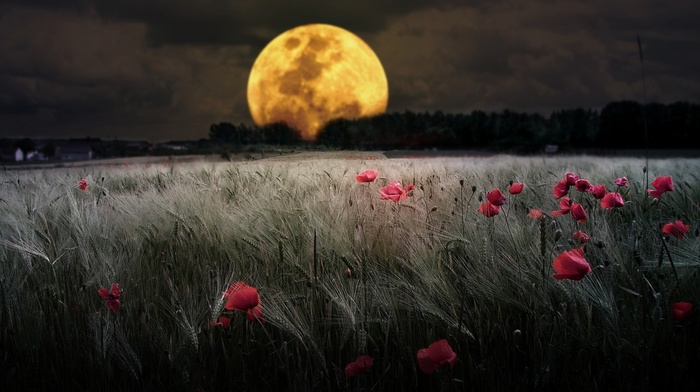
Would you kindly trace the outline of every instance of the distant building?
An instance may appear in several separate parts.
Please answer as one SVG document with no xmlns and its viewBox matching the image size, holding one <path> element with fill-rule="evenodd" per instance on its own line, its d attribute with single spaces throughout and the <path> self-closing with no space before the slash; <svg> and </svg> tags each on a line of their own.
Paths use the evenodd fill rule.
<svg viewBox="0 0 700 392">
<path fill-rule="evenodd" d="M 36 151 L 30 151 L 26 153 L 25 160 L 29 161 L 33 161 L 42 160 L 40 161 L 47 160 L 45 156 L 42 152 L 34 150 Z"/>
<path fill-rule="evenodd" d="M 545 146 L 545 148 L 544 152 L 547 154 L 555 154 L 558 152 L 559 148 L 559 146 L 555 144 L 549 144 Z"/>
<path fill-rule="evenodd" d="M 56 147 L 55 155 L 57 159 L 62 160 L 89 160 L 93 158 L 94 153 L 92 145 L 89 143 L 68 142 L 70 143 L 61 144 Z"/>
<path fill-rule="evenodd" d="M 0 149 L 0 161 L 5 162 L 16 162 L 23 161 L 25 157 L 23 152 L 20 148 L 12 146 L 2 146 Z"/>
<path fill-rule="evenodd" d="M 153 145 L 147 141 L 129 141 L 124 146 L 124 150 L 127 155 L 140 155 L 147 154 L 153 150 Z"/>
<path fill-rule="evenodd" d="M 188 146 L 169 143 L 161 143 L 163 144 L 158 144 L 158 148 L 169 150 L 178 151 L 185 151 L 189 148 L 186 147 Z"/>
</svg>

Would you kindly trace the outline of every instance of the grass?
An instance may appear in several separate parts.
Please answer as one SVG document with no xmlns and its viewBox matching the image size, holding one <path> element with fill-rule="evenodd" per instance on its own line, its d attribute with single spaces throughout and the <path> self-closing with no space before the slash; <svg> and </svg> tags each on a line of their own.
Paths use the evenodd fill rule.
<svg viewBox="0 0 700 392">
<path fill-rule="evenodd" d="M 486 158 L 267 161 L 115 167 L 83 167 L 1 173 L 0 196 L 0 390 L 18 390 L 224 390 L 355 391 L 366 390 L 625 390 L 688 389 L 700 387 L 700 320 L 696 312 L 684 321 L 672 321 L 670 305 L 681 300 L 700 304 L 700 188 L 698 160 L 650 160 L 650 177 L 672 174 L 676 189 L 655 202 L 646 193 L 642 159 L 494 157 Z M 583 225 L 566 216 L 528 219 L 529 209 L 558 210 L 550 189 L 569 171 L 614 190 L 614 178 L 628 176 L 624 208 L 604 211 L 592 196 L 572 190 L 572 199 L 583 204 L 589 216 Z M 236 311 L 229 329 L 211 326 L 223 304 L 222 292 L 238 279 L 258 288 L 266 323 L 252 323 Z M 581 281 L 555 281 L 551 263 L 560 252 L 578 247 L 570 237 L 579 228 L 592 236 L 585 255 L 594 270 Z M 416 351 L 444 337 L 459 357 L 453 369 L 443 366 L 433 375 L 424 375 L 417 366 Z M 477 212 L 481 200 L 495 186 L 506 192 L 509 180 L 526 184 L 522 194 L 510 195 L 500 214 L 489 219 Z M 379 199 L 379 189 L 393 180 L 417 184 L 412 196 L 398 203 Z M 96 291 L 117 282 L 122 290 L 120 311 L 111 313 Z M 371 372 L 347 379 L 343 368 L 363 353 L 375 358 Z M 680 218 L 692 227 L 683 240 L 662 237 L 660 226 Z M 369 184 L 356 183 L 354 175 L 365 169 L 377 169 L 380 178 Z M 91 184 L 85 193 L 75 186 L 82 177 Z"/>
</svg>

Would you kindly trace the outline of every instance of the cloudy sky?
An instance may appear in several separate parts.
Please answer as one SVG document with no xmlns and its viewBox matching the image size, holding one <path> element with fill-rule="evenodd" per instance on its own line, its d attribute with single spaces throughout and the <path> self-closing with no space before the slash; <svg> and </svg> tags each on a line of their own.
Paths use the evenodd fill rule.
<svg viewBox="0 0 700 392">
<path fill-rule="evenodd" d="M 456 112 L 515 110 L 547 114 L 553 110 L 578 107 L 599 109 L 612 100 L 642 100 L 642 84 L 636 34 L 641 36 L 644 53 L 648 100 L 666 103 L 678 101 L 700 102 L 700 9 L 695 0 L 560 0 L 477 0 L 299 1 L 273 0 L 0 0 L 0 137 L 87 137 L 160 140 L 207 138 L 210 124 L 224 122 L 252 124 L 246 101 L 247 80 L 251 66 L 265 45 L 284 30 L 307 23 L 328 23 L 352 31 L 371 46 L 383 64 L 389 84 L 389 112 L 401 112 L 405 110 Z"/>
</svg>

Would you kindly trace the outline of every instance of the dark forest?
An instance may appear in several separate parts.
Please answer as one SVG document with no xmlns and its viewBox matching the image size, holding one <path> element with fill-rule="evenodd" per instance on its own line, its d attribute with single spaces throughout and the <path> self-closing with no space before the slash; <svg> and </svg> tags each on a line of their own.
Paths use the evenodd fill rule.
<svg viewBox="0 0 700 392">
<path fill-rule="evenodd" d="M 559 151 L 589 149 L 640 149 L 648 147 L 653 149 L 700 148 L 700 105 L 686 102 L 668 104 L 652 103 L 644 105 L 634 101 L 611 102 L 600 111 L 580 108 L 555 111 L 548 118 L 540 114 L 522 113 L 510 110 L 489 113 L 478 110 L 468 113 L 418 112 L 388 113 L 372 117 L 353 120 L 338 120 L 330 123 L 320 132 L 317 143 L 331 147 L 359 149 L 418 149 L 427 148 L 450 149 L 488 149 L 518 153 L 539 153 L 548 145 L 557 145 Z M 211 125 L 209 135 L 211 142 L 230 144 L 269 144 L 288 145 L 301 143 L 293 130 L 283 124 L 274 124 L 260 128 L 243 124 L 237 125 L 223 122 Z"/>
</svg>

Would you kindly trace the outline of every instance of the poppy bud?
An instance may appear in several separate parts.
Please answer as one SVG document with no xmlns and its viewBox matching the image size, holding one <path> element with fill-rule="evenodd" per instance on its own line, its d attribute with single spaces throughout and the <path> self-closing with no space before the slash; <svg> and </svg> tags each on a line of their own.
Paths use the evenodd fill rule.
<svg viewBox="0 0 700 392">
<path fill-rule="evenodd" d="M 348 267 L 347 269 L 346 267 L 345 274 L 348 279 L 349 278 L 353 278 L 352 274 L 352 270 Z"/>
<path fill-rule="evenodd" d="M 605 247 L 605 245 L 602 241 L 598 240 L 600 241 L 597 241 L 595 245 L 599 248 L 601 249 Z"/>
<path fill-rule="evenodd" d="M 516 328 L 513 332 L 513 337 L 516 338 L 520 338 L 522 333 L 521 330 L 517 329 Z"/>
<path fill-rule="evenodd" d="M 460 186 L 461 187 L 465 186 L 464 185 L 464 180 L 462 179 L 459 180 Z"/>
<path fill-rule="evenodd" d="M 513 183 L 513 180 L 510 180 L 509 182 L 509 186 L 510 184 L 512 187 Z"/>
<path fill-rule="evenodd" d="M 431 208 L 431 212 L 433 212 L 437 210 L 439 208 L 436 206 L 434 206 Z"/>
<path fill-rule="evenodd" d="M 554 232 L 554 240 L 555 242 L 559 240 L 561 238 L 562 234 L 562 230 L 560 229 L 559 229 Z"/>
<path fill-rule="evenodd" d="M 474 193 L 476 191 L 477 187 L 473 185 L 471 188 L 472 192 Z"/>
<path fill-rule="evenodd" d="M 483 201 L 483 198 L 481 194 L 478 196 L 478 201 L 481 202 Z"/>
<path fill-rule="evenodd" d="M 349 206 L 352 206 L 353 204 L 351 199 L 349 199 Z"/>
<path fill-rule="evenodd" d="M 647 171 L 647 169 L 646 164 L 643 168 L 643 173 L 646 173 Z"/>
<path fill-rule="evenodd" d="M 456 202 L 458 202 L 459 199 L 455 197 L 454 200 Z"/>
</svg>

